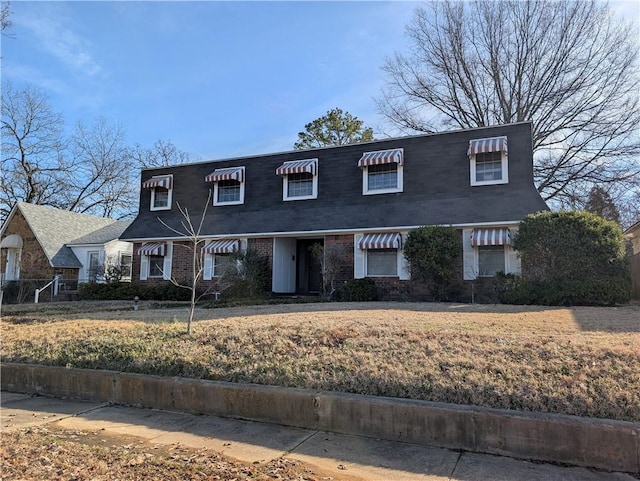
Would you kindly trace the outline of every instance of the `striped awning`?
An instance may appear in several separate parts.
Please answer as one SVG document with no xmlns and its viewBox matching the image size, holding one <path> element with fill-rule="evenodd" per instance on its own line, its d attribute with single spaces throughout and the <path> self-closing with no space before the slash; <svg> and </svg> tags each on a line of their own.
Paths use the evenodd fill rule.
<svg viewBox="0 0 640 481">
<path fill-rule="evenodd" d="M 236 252 L 239 250 L 239 241 L 236 239 L 224 239 L 208 242 L 203 248 L 203 252 L 210 254 L 226 254 Z"/>
<path fill-rule="evenodd" d="M 150 179 L 143 182 L 142 185 L 143 188 L 149 188 L 162 187 L 166 189 L 171 189 L 172 185 L 172 175 L 165 175 L 161 176 L 155 176 Z"/>
<path fill-rule="evenodd" d="M 471 245 L 475 247 L 478 246 L 486 246 L 509 245 L 511 244 L 511 238 L 509 228 L 481 228 L 479 229 L 474 229 L 471 238 Z"/>
<path fill-rule="evenodd" d="M 317 167 L 318 159 L 306 159 L 304 160 L 300 160 L 284 162 L 283 164 L 276 169 L 276 175 L 285 175 L 297 173 L 309 173 L 316 176 L 317 171 Z"/>
<path fill-rule="evenodd" d="M 399 165 L 403 165 L 403 151 L 402 147 L 397 149 L 393 149 L 369 152 L 365 152 L 359 160 L 358 163 L 358 167 L 362 167 L 374 165 L 393 163 L 398 163 Z"/>
<path fill-rule="evenodd" d="M 494 152 L 501 152 L 508 153 L 507 142 L 507 136 L 502 136 L 498 137 L 479 139 L 474 139 L 469 141 L 469 146 L 467 154 L 468 156 L 475 155 L 479 153 Z"/>
<path fill-rule="evenodd" d="M 227 168 L 216 169 L 205 177 L 205 182 L 215 182 L 229 180 L 235 180 L 239 182 L 243 182 L 244 178 L 244 167 L 231 167 Z"/>
<path fill-rule="evenodd" d="M 166 243 L 147 243 L 141 247 L 137 250 L 138 255 L 143 255 L 148 256 L 155 255 L 164 256 L 166 251 Z"/>
<path fill-rule="evenodd" d="M 377 249 L 399 249 L 401 246 L 401 237 L 400 233 L 373 233 L 369 234 L 365 234 L 360 240 L 358 246 L 360 250 Z"/>
</svg>

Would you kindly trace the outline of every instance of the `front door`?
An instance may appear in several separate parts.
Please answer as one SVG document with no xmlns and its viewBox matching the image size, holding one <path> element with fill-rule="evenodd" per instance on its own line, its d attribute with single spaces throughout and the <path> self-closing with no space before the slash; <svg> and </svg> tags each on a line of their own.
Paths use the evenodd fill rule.
<svg viewBox="0 0 640 481">
<path fill-rule="evenodd" d="M 314 245 L 323 245 L 323 239 L 299 239 L 297 242 L 297 287 L 296 292 L 299 294 L 319 294 L 322 290 L 322 270 L 320 260 L 314 253 Z"/>
</svg>

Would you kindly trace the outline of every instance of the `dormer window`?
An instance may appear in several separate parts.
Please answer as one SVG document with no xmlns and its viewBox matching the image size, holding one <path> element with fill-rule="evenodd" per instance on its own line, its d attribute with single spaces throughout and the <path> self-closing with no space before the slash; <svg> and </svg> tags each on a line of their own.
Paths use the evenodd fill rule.
<svg viewBox="0 0 640 481">
<path fill-rule="evenodd" d="M 470 160 L 470 181 L 472 186 L 476 186 L 500 184 L 504 184 L 508 183 L 508 159 L 507 136 L 471 140 L 469 143 L 468 155 Z"/>
<path fill-rule="evenodd" d="M 148 180 L 143 182 L 142 187 L 151 189 L 151 196 L 150 209 L 151 211 L 162 210 L 171 210 L 172 192 L 172 183 L 173 175 L 163 175 L 161 176 L 153 176 Z"/>
<path fill-rule="evenodd" d="M 276 174 L 283 176 L 283 200 L 287 201 L 313 199 L 317 198 L 318 192 L 318 159 L 307 159 L 285 162 L 276 170 Z"/>
<path fill-rule="evenodd" d="M 358 162 L 358 167 L 362 168 L 363 180 L 363 195 L 381 194 L 390 193 L 397 193 L 403 191 L 403 148 L 378 151 L 365 152 Z"/>
<path fill-rule="evenodd" d="M 214 182 L 213 205 L 216 206 L 244 204 L 245 178 L 245 166 L 241 167 L 236 167 L 216 169 L 210 174 L 205 177 L 205 182 Z"/>
</svg>

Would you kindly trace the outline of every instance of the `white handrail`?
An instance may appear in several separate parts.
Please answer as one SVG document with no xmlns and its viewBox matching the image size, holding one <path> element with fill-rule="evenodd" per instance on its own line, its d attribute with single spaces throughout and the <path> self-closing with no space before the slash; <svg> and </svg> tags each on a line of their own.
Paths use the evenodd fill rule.
<svg viewBox="0 0 640 481">
<path fill-rule="evenodd" d="M 52 284 L 54 284 L 54 295 L 57 295 L 58 289 L 58 285 L 59 277 L 57 274 L 52 280 L 43 287 L 35 290 L 34 304 L 35 303 L 37 304 L 39 301 L 39 294 L 48 287 Z"/>
</svg>

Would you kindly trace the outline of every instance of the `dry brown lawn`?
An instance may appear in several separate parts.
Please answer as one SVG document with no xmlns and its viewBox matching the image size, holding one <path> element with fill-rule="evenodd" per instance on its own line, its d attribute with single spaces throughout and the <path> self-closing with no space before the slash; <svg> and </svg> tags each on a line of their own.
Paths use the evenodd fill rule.
<svg viewBox="0 0 640 481">
<path fill-rule="evenodd" d="M 1 325 L 2 343 L 0 351 L 3 361 L 24 362 L 266 384 L 468 404 L 529 411 L 553 412 L 640 422 L 640 306 L 559 308 L 427 303 L 327 303 L 276 305 L 198 310 L 193 336 L 185 335 L 186 308 L 153 309 L 148 304 L 133 312 L 129 303 L 78 303 L 53 306 L 5 306 Z"/>
</svg>

